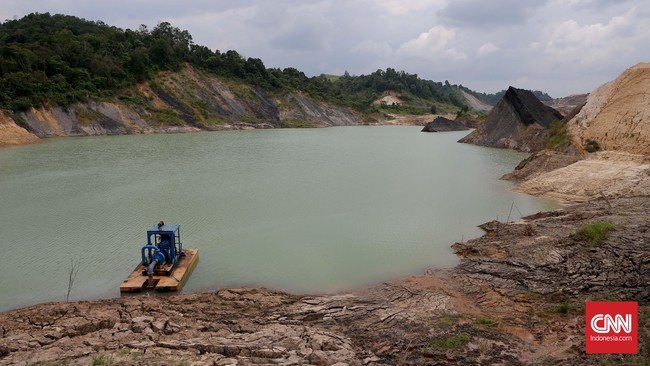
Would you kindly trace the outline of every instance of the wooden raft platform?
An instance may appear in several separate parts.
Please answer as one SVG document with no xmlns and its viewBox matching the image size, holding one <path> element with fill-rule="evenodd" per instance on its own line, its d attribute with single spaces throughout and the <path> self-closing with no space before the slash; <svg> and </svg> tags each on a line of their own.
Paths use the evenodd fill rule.
<svg viewBox="0 0 650 366">
<path fill-rule="evenodd" d="M 148 277 L 142 274 L 143 269 L 147 269 L 140 263 L 134 270 L 120 285 L 120 292 L 140 292 L 138 291 L 153 289 L 165 291 L 176 291 L 180 290 L 189 277 L 192 271 L 198 262 L 198 249 L 194 248 L 188 248 L 183 250 L 186 256 L 182 256 L 170 276 L 158 275 L 153 276 L 154 285 L 148 288 Z"/>
</svg>

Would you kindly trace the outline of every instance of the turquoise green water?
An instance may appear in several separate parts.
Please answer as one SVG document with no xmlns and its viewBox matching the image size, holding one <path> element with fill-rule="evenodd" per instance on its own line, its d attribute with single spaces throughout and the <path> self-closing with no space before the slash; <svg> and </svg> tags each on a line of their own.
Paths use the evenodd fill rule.
<svg viewBox="0 0 650 366">
<path fill-rule="evenodd" d="M 385 126 L 279 130 L 49 139 L 44 144 L 0 149 L 0 251 L 0 310 L 66 298 L 70 260 L 80 261 L 80 268 L 70 296 L 71 300 L 119 296 L 118 286 L 137 264 L 146 229 L 163 219 L 166 223 L 180 223 L 184 247 L 199 247 L 200 262 L 183 291 L 209 290 L 229 286 L 264 286 L 293 292 L 322 293 L 356 288 L 406 275 L 422 273 L 425 268 L 454 266 L 458 261 L 449 248 L 452 243 L 481 235 L 476 225 L 497 218 L 502 220 L 557 207 L 553 202 L 508 191 L 509 184 L 497 179 L 514 167 L 525 155 L 509 151 L 455 143 L 464 133 L 420 133 L 418 127 L 391 127 Z"/>
</svg>

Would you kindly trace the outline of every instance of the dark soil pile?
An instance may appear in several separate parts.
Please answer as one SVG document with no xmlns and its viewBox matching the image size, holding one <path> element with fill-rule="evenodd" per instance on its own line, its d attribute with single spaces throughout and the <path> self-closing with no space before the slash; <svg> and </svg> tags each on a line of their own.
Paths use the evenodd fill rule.
<svg viewBox="0 0 650 366">
<path fill-rule="evenodd" d="M 455 131 L 468 130 L 469 128 L 463 123 L 459 121 L 453 120 L 448 119 L 444 117 L 436 117 L 432 122 L 428 122 L 421 131 L 424 132 L 442 132 Z"/>
<path fill-rule="evenodd" d="M 469 135 L 458 142 L 470 143 L 483 146 L 515 149 L 519 151 L 530 152 L 542 150 L 550 136 L 549 128 L 552 122 L 562 120 L 563 116 L 554 109 L 543 104 L 531 91 L 509 87 L 504 96 L 490 112 L 484 123 Z"/>
</svg>

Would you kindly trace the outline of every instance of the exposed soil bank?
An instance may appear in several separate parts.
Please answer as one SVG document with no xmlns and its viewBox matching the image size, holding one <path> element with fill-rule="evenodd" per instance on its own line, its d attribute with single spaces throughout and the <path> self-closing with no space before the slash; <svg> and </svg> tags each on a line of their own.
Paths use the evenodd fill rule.
<svg viewBox="0 0 650 366">
<path fill-rule="evenodd" d="M 23 128 L 16 125 L 12 119 L 8 118 L 0 111 L 0 147 L 36 143 L 40 142 L 40 139 Z"/>
<path fill-rule="evenodd" d="M 223 130 L 235 130 L 259 128 L 314 127 L 357 125 L 365 121 L 360 114 L 346 107 L 334 105 L 315 99 L 301 92 L 294 92 L 277 95 L 271 94 L 260 88 L 234 82 L 208 74 L 189 65 L 178 72 L 160 72 L 154 81 L 140 84 L 130 90 L 125 90 L 119 97 L 76 103 L 66 108 L 51 106 L 14 113 L 0 110 L 0 146 L 31 143 L 53 136 L 84 136 L 150 133 L 168 133 Z"/>
<path fill-rule="evenodd" d="M 530 163 L 523 162 L 514 172 L 508 174 L 503 178 L 517 181 L 523 179 L 514 190 L 534 195 L 546 196 L 566 202 L 584 202 L 595 197 L 619 197 L 639 195 L 650 192 L 650 157 L 643 155 L 638 155 L 622 152 L 604 151 L 593 154 L 589 154 L 586 159 L 582 160 L 575 156 L 569 156 L 548 152 L 544 152 L 533 157 L 534 161 Z"/>
<path fill-rule="evenodd" d="M 43 304 L 0 314 L 0 365 L 29 364 L 52 364 L 187 365 L 311 364 L 316 365 L 437 365 L 520 364 L 555 365 L 644 363 L 650 360 L 650 232 L 650 195 L 607 200 L 602 199 L 552 212 L 533 215 L 518 223 L 491 222 L 482 226 L 487 233 L 483 237 L 453 246 L 462 263 L 450 270 L 438 270 L 357 292 L 318 296 L 293 295 L 264 289 L 232 289 L 170 297 L 144 296 L 85 302 Z M 584 355 L 584 303 L 586 299 L 638 301 L 640 306 L 639 337 L 639 355 Z M 609 222 L 616 227 L 603 242 L 595 244 L 575 232 L 581 225 L 596 222 Z"/>
</svg>

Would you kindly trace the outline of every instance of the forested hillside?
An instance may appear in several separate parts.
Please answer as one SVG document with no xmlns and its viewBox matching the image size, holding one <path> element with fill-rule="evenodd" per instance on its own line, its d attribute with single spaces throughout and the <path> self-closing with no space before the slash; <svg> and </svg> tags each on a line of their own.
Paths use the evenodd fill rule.
<svg viewBox="0 0 650 366">
<path fill-rule="evenodd" d="M 239 81 L 262 88 L 272 93 L 280 94 L 290 91 L 302 91 L 320 100 L 354 108 L 360 111 L 369 111 L 373 102 L 385 91 L 396 91 L 402 93 L 406 101 L 412 100 L 424 110 L 437 107 L 460 108 L 466 104 L 458 86 L 423 80 L 415 75 L 389 68 L 385 71 L 379 70 L 369 75 L 352 76 L 347 73 L 341 77 L 333 78 L 324 76 L 309 77 L 295 68 L 267 68 L 259 58 L 246 58 L 233 50 L 223 52 L 195 44 L 189 33 L 163 21 L 151 30 L 144 25 L 136 30 L 124 30 L 99 22 L 86 20 L 71 16 L 33 13 L 17 20 L 8 20 L 0 25 L 0 110 L 23 111 L 36 107 L 56 105 L 66 107 L 78 101 L 115 97 L 140 82 L 149 81 L 160 71 L 179 71 L 187 64 L 214 75 Z"/>
</svg>

